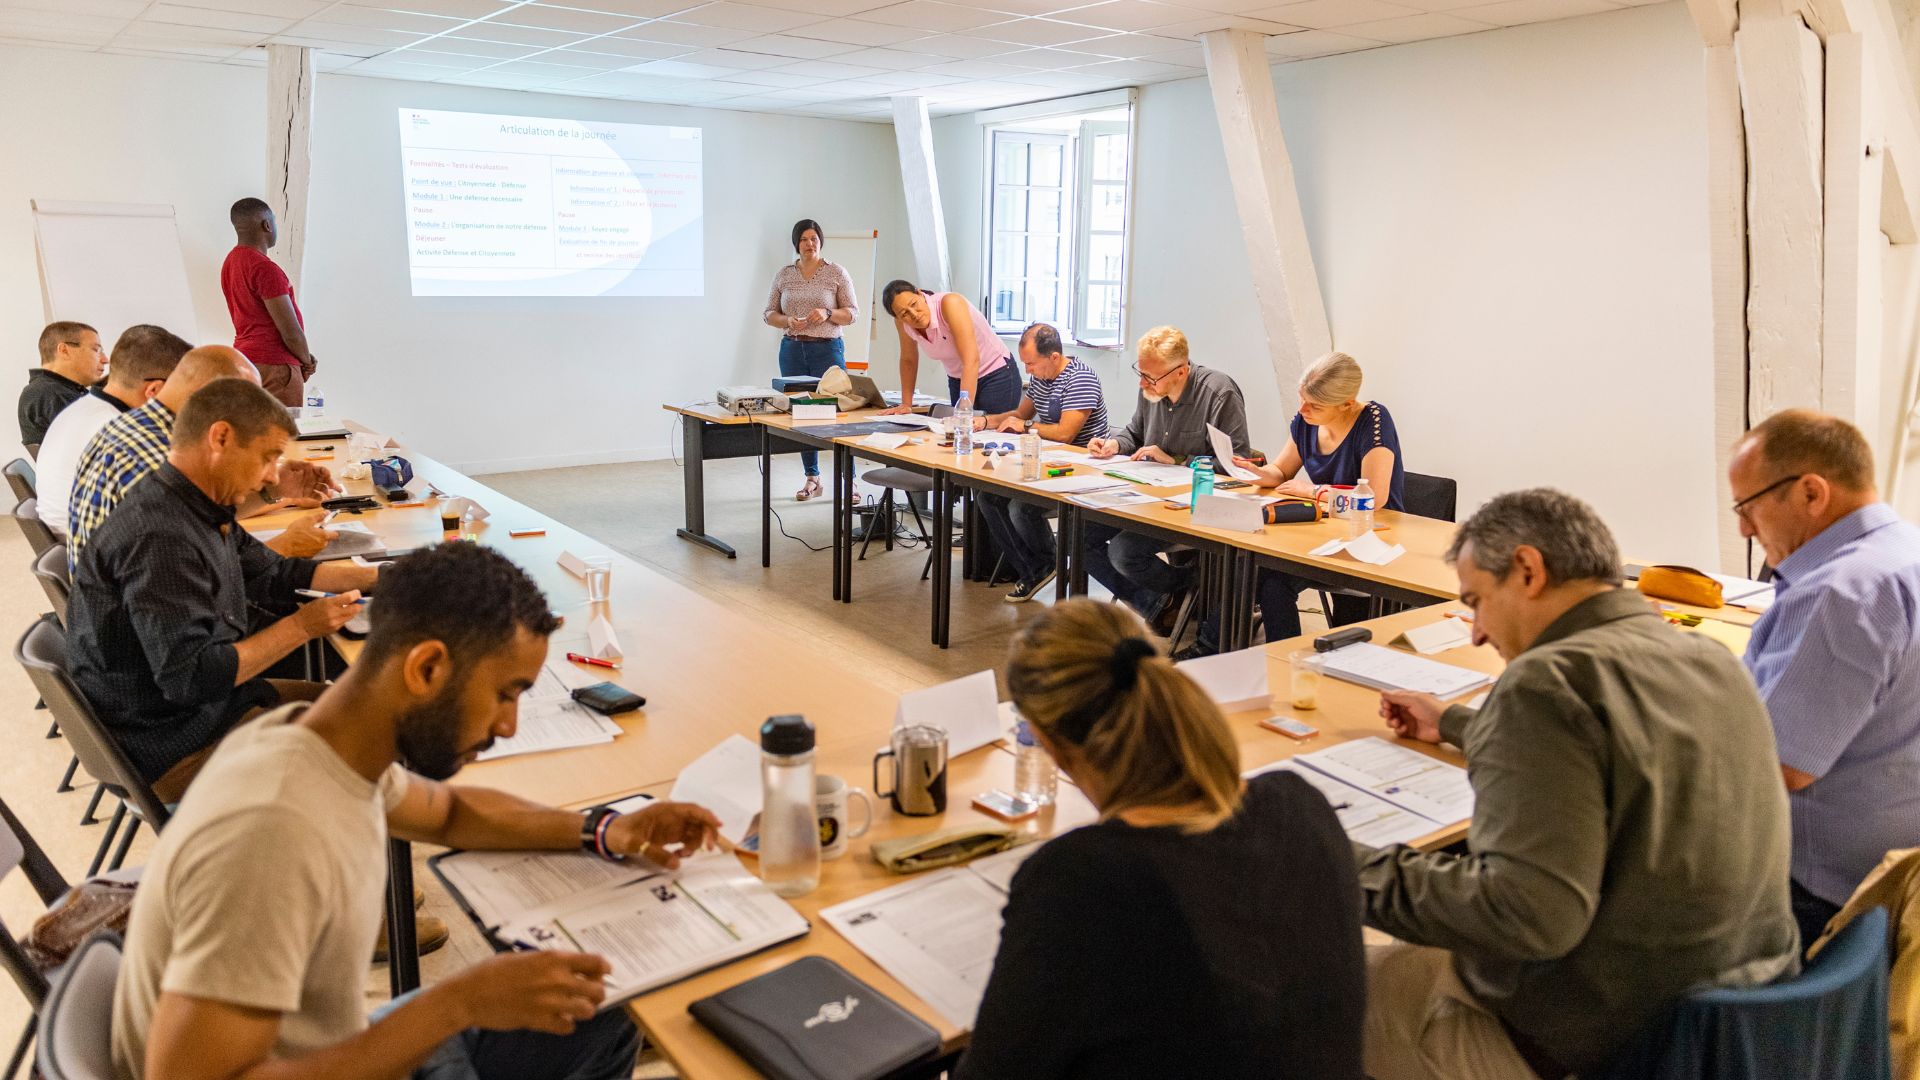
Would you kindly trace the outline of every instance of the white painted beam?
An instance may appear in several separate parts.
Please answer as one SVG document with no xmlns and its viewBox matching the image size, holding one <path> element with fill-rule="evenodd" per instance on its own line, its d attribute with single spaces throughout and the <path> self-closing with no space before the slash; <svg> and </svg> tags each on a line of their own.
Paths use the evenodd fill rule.
<svg viewBox="0 0 1920 1080">
<path fill-rule="evenodd" d="M 1916 100 L 1917 84 L 1903 44 L 1899 24 L 1887 0 L 1807 0 L 1827 36 L 1852 33 L 1862 36 L 1865 53 L 1872 58 L 1880 135 L 1884 145 L 1881 228 L 1895 244 L 1920 243 L 1920 100 Z"/>
<path fill-rule="evenodd" d="M 1747 430 L 1747 247 L 1745 198 L 1746 150 L 1734 48 L 1729 44 L 1704 49 L 1708 142 L 1708 209 L 1713 358 L 1715 469 L 1714 489 L 1723 491 L 1734 442 Z M 1746 574 L 1749 544 L 1740 536 L 1738 522 L 1731 512 L 1721 508 L 1717 514 L 1717 533 L 1722 571 Z"/>
<path fill-rule="evenodd" d="M 267 157 L 265 199 L 273 209 L 279 229 L 275 258 L 298 292 L 302 275 L 307 228 L 309 193 L 312 167 L 311 142 L 315 64 L 311 48 L 274 44 L 268 46 Z"/>
<path fill-rule="evenodd" d="M 911 241 L 916 267 L 916 284 L 923 289 L 946 292 L 949 288 L 948 251 L 945 222 L 936 173 L 930 120 L 924 98 L 902 94 L 892 98 L 894 121 Z"/>
<path fill-rule="evenodd" d="M 1263 36 L 1246 30 L 1220 30 L 1202 34 L 1209 80 L 1261 319 L 1283 401 L 1292 393 L 1305 364 L 1332 349 L 1332 340 L 1296 190 L 1295 179 L 1279 120 L 1269 58 Z"/>
<path fill-rule="evenodd" d="M 1748 419 L 1756 422 L 1782 409 L 1797 406 L 1820 407 L 1822 394 L 1821 357 L 1823 276 L 1823 88 L 1821 43 L 1797 16 L 1759 16 L 1746 10 L 1734 38 L 1747 148 L 1748 323 Z"/>
<path fill-rule="evenodd" d="M 1735 0 L 1687 0 L 1687 6 L 1705 45 L 1710 48 L 1729 47 L 1733 44 L 1733 36 L 1738 26 L 1738 9 Z"/>
<path fill-rule="evenodd" d="M 1881 111 L 1874 61 L 1860 32 L 1830 33 L 1825 44 L 1825 199 L 1823 321 L 1821 356 L 1821 409 L 1851 420 L 1865 432 L 1880 433 L 1883 312 L 1881 217 L 1883 172 L 1874 117 Z"/>
</svg>

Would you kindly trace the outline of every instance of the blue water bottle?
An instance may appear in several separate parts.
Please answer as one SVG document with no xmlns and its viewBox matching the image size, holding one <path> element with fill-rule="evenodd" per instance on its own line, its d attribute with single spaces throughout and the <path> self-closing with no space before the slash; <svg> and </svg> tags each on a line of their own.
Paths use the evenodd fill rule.
<svg viewBox="0 0 1920 1080">
<path fill-rule="evenodd" d="M 1205 455 L 1197 455 L 1191 459 L 1192 479 L 1191 497 L 1189 508 L 1191 513 L 1199 496 L 1213 494 L 1215 476 L 1212 457 Z"/>
</svg>

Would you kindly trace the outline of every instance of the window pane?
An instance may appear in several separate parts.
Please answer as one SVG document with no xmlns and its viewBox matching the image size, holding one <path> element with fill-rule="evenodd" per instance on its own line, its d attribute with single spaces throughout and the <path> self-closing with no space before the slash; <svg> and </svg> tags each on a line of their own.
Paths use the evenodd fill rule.
<svg viewBox="0 0 1920 1080">
<path fill-rule="evenodd" d="M 1027 227 L 1027 202 L 1026 193 L 1020 189 L 999 188 L 996 193 L 995 202 L 995 230 L 1024 231 Z"/>
<path fill-rule="evenodd" d="M 1093 180 L 1098 181 L 1124 182 L 1126 178 L 1127 154 L 1127 137 L 1123 134 L 1103 134 L 1095 137 L 1093 151 Z"/>
<path fill-rule="evenodd" d="M 1110 234 L 1095 234 L 1089 238 L 1089 253 L 1087 277 L 1090 281 L 1117 281 L 1121 279 L 1123 243 L 1121 236 Z"/>
<path fill-rule="evenodd" d="M 1125 225 L 1125 204 L 1126 190 L 1124 184 L 1110 184 L 1098 183 L 1092 185 L 1088 226 L 1093 230 L 1103 232 L 1121 232 Z"/>
<path fill-rule="evenodd" d="M 995 141 L 996 151 L 996 178 L 998 183 L 1009 184 L 1027 184 L 1028 148 L 1026 143 L 1016 139 L 997 137 Z"/>
<path fill-rule="evenodd" d="M 1002 281 L 997 284 L 994 295 L 992 319 L 996 322 L 1025 322 L 1024 310 L 1026 306 L 1021 291 L 1022 283 L 1018 281 Z"/>
<path fill-rule="evenodd" d="M 1022 234 L 996 234 L 994 239 L 993 272 L 996 282 L 1008 279 L 1024 277 L 1026 273 L 1026 247 Z"/>
<path fill-rule="evenodd" d="M 1033 236 L 1026 241 L 1027 274 L 1037 277 L 1060 277 L 1060 246 L 1057 237 L 1047 236 Z"/>
<path fill-rule="evenodd" d="M 1085 313 L 1085 324 L 1083 335 L 1088 341 L 1117 336 L 1119 325 L 1121 289 L 1119 285 L 1096 285 L 1088 290 L 1088 309 Z"/>
<path fill-rule="evenodd" d="M 1031 279 L 1026 284 L 1026 293 L 1029 313 L 1025 320 L 1047 322 L 1059 327 L 1067 323 L 1062 309 L 1060 281 L 1056 279 Z"/>
<path fill-rule="evenodd" d="M 1063 203 L 1061 190 L 1033 189 L 1028 194 L 1030 212 L 1027 227 L 1031 231 L 1038 234 L 1057 234 L 1063 231 Z"/>
<path fill-rule="evenodd" d="M 1028 182 L 1036 186 L 1060 186 L 1062 182 L 1063 147 L 1055 142 L 1031 145 L 1031 174 Z"/>
</svg>

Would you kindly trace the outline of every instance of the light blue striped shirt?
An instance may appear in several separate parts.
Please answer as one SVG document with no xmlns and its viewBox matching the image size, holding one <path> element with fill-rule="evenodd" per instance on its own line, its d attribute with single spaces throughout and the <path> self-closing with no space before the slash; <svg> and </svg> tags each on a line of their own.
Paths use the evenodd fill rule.
<svg viewBox="0 0 1920 1080">
<path fill-rule="evenodd" d="M 1744 658 L 1768 704 L 1782 764 L 1818 778 L 1792 797 L 1792 877 L 1806 890 L 1840 905 L 1889 850 L 1920 845 L 1920 528 L 1901 520 L 1892 507 L 1876 502 L 1834 522 L 1776 567 L 1776 600 L 1756 625 Z"/>
</svg>

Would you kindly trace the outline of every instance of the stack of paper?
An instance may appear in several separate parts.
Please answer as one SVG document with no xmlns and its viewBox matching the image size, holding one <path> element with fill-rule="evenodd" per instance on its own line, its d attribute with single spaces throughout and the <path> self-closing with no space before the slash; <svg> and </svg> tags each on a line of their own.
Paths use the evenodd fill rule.
<svg viewBox="0 0 1920 1080">
<path fill-rule="evenodd" d="M 596 681 L 565 665 L 550 662 L 543 666 L 536 684 L 522 695 L 515 736 L 497 740 L 476 759 L 484 761 L 524 754 L 608 743 L 621 734 L 621 728 L 612 720 L 573 701 L 570 692 L 573 688 Z"/>
<path fill-rule="evenodd" d="M 1378 690 L 1422 692 L 1443 698 L 1456 697 L 1492 683 L 1493 677 L 1484 673 L 1428 659 L 1370 643 L 1359 643 L 1321 654 L 1324 672 L 1329 675 Z"/>
<path fill-rule="evenodd" d="M 1331 540 L 1311 550 L 1309 555 L 1327 557 L 1343 552 L 1359 561 L 1375 565 L 1387 565 L 1406 552 L 1402 545 L 1388 545 L 1370 531 L 1356 538 Z"/>
<path fill-rule="evenodd" d="M 1351 840 L 1377 847 L 1410 841 L 1472 817 L 1474 797 L 1466 771 L 1409 748 L 1380 738 L 1364 738 L 1246 772 L 1248 778 L 1270 771 L 1290 771 L 1309 781 L 1327 797 Z"/>
<path fill-rule="evenodd" d="M 1446 617 L 1434 623 L 1409 628 L 1394 638 L 1390 644 L 1404 647 L 1424 655 L 1432 655 L 1472 644 L 1471 629 L 1467 623 L 1458 618 Z"/>
<path fill-rule="evenodd" d="M 1213 493 L 1218 497 L 1238 499 L 1261 506 L 1282 501 L 1284 497 L 1241 491 L 1217 491 Z M 1189 508 L 1192 502 L 1192 492 L 1188 491 L 1163 497 L 1159 500 L 1174 508 Z"/>
<path fill-rule="evenodd" d="M 1192 473 L 1189 467 L 1142 460 L 1118 461 L 1103 467 L 1107 475 L 1147 486 L 1192 486 Z"/>
<path fill-rule="evenodd" d="M 906 434 L 874 432 L 862 440 L 862 445 L 883 449 L 896 449 L 906 443 L 908 438 Z"/>
<path fill-rule="evenodd" d="M 1097 509 L 1120 507 L 1132 505 L 1149 505 L 1162 501 L 1157 497 L 1127 487 L 1123 484 L 1120 489 L 1106 490 L 1068 496 L 1070 502 Z"/>
<path fill-rule="evenodd" d="M 1090 475 L 1072 475 L 1024 482 L 1024 486 L 1061 495 L 1085 494 L 1091 492 L 1121 489 L 1126 488 L 1126 482 L 1107 475 L 1094 474 Z"/>
</svg>

